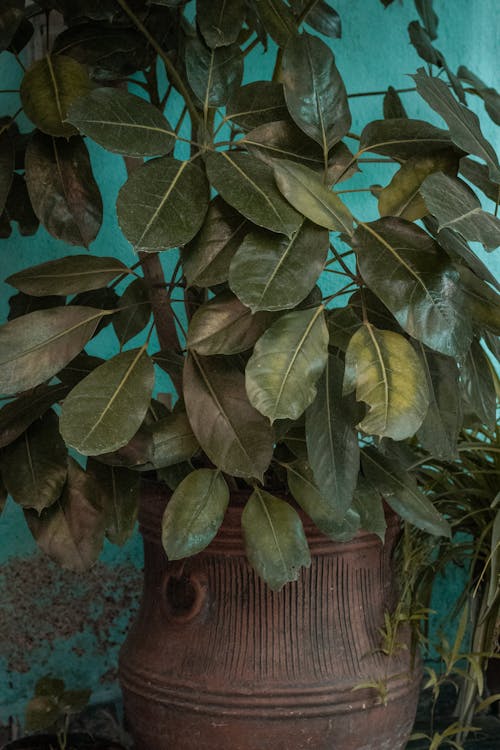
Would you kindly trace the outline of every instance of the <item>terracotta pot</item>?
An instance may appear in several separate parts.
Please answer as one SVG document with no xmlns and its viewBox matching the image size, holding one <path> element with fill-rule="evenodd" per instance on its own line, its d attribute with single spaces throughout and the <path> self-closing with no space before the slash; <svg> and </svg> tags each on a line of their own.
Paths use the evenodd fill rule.
<svg viewBox="0 0 500 750">
<path fill-rule="evenodd" d="M 402 750 L 410 734 L 415 716 L 421 668 L 411 669 L 410 649 L 401 649 L 390 659 L 378 651 L 384 611 L 392 608 L 395 596 L 390 560 L 399 531 L 398 519 L 391 514 L 385 547 L 376 536 L 361 532 L 348 544 L 335 543 L 320 533 L 304 514 L 303 521 L 311 550 L 312 566 L 303 571 L 298 581 L 273 594 L 252 570 L 245 558 L 240 526 L 242 503 L 236 497 L 216 538 L 205 551 L 180 563 L 168 563 L 160 541 L 161 517 L 167 498 L 160 486 L 152 484 L 144 489 L 140 518 L 145 550 L 144 592 L 140 613 L 121 651 L 120 672 L 127 720 L 138 750 L 372 750 Z M 380 693 L 371 687 L 353 691 L 361 683 L 384 680 L 388 690 L 386 705 L 381 704 Z"/>
</svg>

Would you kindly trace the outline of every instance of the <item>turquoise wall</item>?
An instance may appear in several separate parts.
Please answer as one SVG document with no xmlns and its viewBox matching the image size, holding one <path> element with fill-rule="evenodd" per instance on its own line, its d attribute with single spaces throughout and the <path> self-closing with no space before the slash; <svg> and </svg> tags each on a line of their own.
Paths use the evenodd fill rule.
<svg viewBox="0 0 500 750">
<path fill-rule="evenodd" d="M 17 507 L 10 501 L 0 521 L 0 724 L 11 714 L 20 714 L 38 676 L 50 672 L 63 676 L 72 687 L 92 687 L 96 701 L 116 694 L 116 651 L 137 604 L 140 586 L 141 548 L 137 536 L 121 550 L 107 546 L 97 567 L 83 576 L 62 572 L 38 553 Z M 342 17 L 343 39 L 331 42 L 349 93 L 385 89 L 388 84 L 401 89 L 413 85 L 408 76 L 422 64 L 408 40 L 407 25 L 417 17 L 412 0 L 397 1 L 386 11 L 378 0 L 337 0 L 332 3 Z M 440 18 L 438 46 L 454 71 L 463 63 L 487 83 L 499 87 L 497 78 L 500 41 L 496 20 L 499 3 L 495 0 L 435 0 L 434 5 Z M 100 255 L 117 254 L 127 263 L 135 260 L 132 250 L 118 230 L 114 206 L 117 193 L 126 176 L 122 160 L 91 144 L 91 156 L 95 174 L 103 190 L 105 222 L 90 251 Z M 83 251 L 65 246 L 40 229 L 34 237 L 22 238 L 15 229 L 9 240 L 0 240 L 1 278 L 41 261 Z M 354 132 L 360 133 L 364 123 L 382 116 L 382 96 L 351 98 Z M 21 68 L 8 52 L 0 56 L 0 89 L 19 88 Z M 367 164 L 349 187 L 367 187 L 374 183 L 386 183 L 393 169 Z M 414 92 L 400 95 L 410 115 L 443 124 Z M 375 218 L 376 204 L 369 194 L 361 193 L 348 197 L 353 213 L 366 219 Z M 248 61 L 247 81 L 265 76 L 274 61 L 256 51 Z M 498 129 L 484 114 L 481 101 L 471 102 L 481 116 L 486 137 L 499 146 Z M 0 114 L 14 114 L 18 107 L 17 95 L 0 94 Z M 461 582 L 449 579 L 441 584 L 439 600 L 449 602 Z M 0 283 L 0 317 L 5 320 L 11 288 Z M 101 334 L 93 344 L 94 350 L 109 351 L 113 339 Z M 496 273 L 500 272 L 500 261 L 478 251 Z M 19 121 L 23 130 L 29 129 L 28 122 Z"/>
</svg>

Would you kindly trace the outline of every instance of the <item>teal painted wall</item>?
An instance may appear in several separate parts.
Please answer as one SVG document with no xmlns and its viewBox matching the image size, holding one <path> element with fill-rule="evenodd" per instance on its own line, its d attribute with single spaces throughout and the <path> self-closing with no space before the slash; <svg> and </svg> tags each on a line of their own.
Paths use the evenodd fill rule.
<svg viewBox="0 0 500 750">
<path fill-rule="evenodd" d="M 137 536 L 121 551 L 107 546 L 97 567 L 84 577 L 62 572 L 39 554 L 25 526 L 19 509 L 9 502 L 0 522 L 0 723 L 11 714 L 20 714 L 37 678 L 48 671 L 63 676 L 71 686 L 91 686 L 96 701 L 117 694 L 115 667 L 118 647 L 137 604 L 140 587 L 141 549 Z M 336 0 L 333 4 L 342 16 L 343 39 L 331 42 L 349 93 L 383 90 L 389 83 L 398 89 L 413 85 L 408 76 L 422 64 L 408 40 L 406 25 L 417 17 L 412 0 L 397 1 L 386 11 L 378 0 Z M 440 20 L 438 45 L 453 70 L 463 63 L 489 84 L 498 87 L 498 65 L 500 41 L 496 20 L 498 8 L 497 0 L 435 0 L 434 4 Z M 91 144 L 92 167 L 103 190 L 105 219 L 101 232 L 91 248 L 93 254 L 117 254 L 126 262 L 134 262 L 133 252 L 118 230 L 114 206 L 117 193 L 126 176 L 122 160 Z M 0 241 L 1 278 L 38 262 L 82 250 L 69 248 L 40 229 L 35 237 L 23 238 L 15 231 L 9 239 Z M 353 131 L 359 133 L 366 122 L 382 116 L 382 96 L 352 98 Z M 17 62 L 7 53 L 0 56 L 0 88 L 18 89 L 21 73 Z M 366 165 L 349 187 L 363 187 L 386 182 L 393 168 Z M 271 68 L 274 56 L 272 49 L 267 57 L 256 51 L 248 61 L 247 81 L 263 77 Z M 401 95 L 410 116 L 441 121 L 414 92 Z M 375 218 L 376 202 L 366 194 L 355 194 L 348 199 L 354 213 L 367 219 Z M 484 133 L 499 148 L 498 128 L 484 115 L 481 101 L 475 101 L 474 107 L 482 117 Z M 451 571 L 449 580 L 443 580 L 438 600 L 448 602 L 460 583 Z M 18 108 L 17 95 L 0 94 L 0 114 L 13 114 Z M 93 344 L 93 352 L 107 353 L 114 345 L 110 334 L 101 334 Z M 0 283 L 0 319 L 5 320 L 11 288 Z M 500 260 L 478 252 L 498 275 Z M 21 129 L 27 130 L 29 124 L 20 120 Z M 171 263 L 174 254 L 170 253 L 165 262 Z"/>
</svg>

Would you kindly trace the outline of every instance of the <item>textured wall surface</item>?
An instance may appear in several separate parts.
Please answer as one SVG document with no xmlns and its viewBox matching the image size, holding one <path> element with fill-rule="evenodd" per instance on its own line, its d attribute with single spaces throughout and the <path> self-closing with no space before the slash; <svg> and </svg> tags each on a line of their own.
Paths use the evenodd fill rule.
<svg viewBox="0 0 500 750">
<path fill-rule="evenodd" d="M 0 522 L 0 722 L 10 714 L 20 712 L 38 677 L 50 671 L 64 677 L 71 686 L 92 686 L 96 700 L 116 693 L 115 670 L 118 646 L 126 629 L 130 614 L 135 610 L 140 586 L 141 549 L 137 536 L 122 550 L 107 547 L 98 566 L 85 576 L 63 573 L 38 553 L 18 509 L 9 501 Z M 343 38 L 331 42 L 349 93 L 384 90 L 389 83 L 398 89 L 413 86 L 409 75 L 422 64 L 408 40 L 406 25 L 417 17 L 412 0 L 397 1 L 386 11 L 378 0 L 337 0 L 332 3 L 342 16 Z M 500 42 L 496 20 L 498 0 L 435 0 L 434 4 L 440 18 L 438 48 L 442 50 L 453 70 L 463 63 L 490 85 L 499 86 L 498 65 Z M 133 262 L 133 252 L 118 230 L 114 206 L 117 192 L 126 175 L 121 159 L 91 145 L 92 164 L 97 178 L 103 188 L 105 223 L 91 250 L 97 254 L 118 253 L 125 262 Z M 31 264 L 81 251 L 77 247 L 69 249 L 40 229 L 34 237 L 22 238 L 15 230 L 9 239 L 0 241 L 1 279 Z M 353 117 L 352 131 L 359 133 L 365 122 L 382 116 L 382 96 L 351 98 Z M 18 89 L 21 73 L 17 62 L 7 53 L 0 57 L 0 89 Z M 442 125 L 439 119 L 414 92 L 401 95 L 411 117 L 429 118 Z M 349 187 L 364 187 L 386 180 L 389 174 L 372 165 L 368 165 Z M 374 218 L 375 202 L 362 193 L 351 196 L 350 205 L 354 212 L 366 219 Z M 249 62 L 248 79 L 261 77 L 274 61 L 256 53 Z M 19 108 L 16 95 L 0 94 L 0 113 L 12 114 Z M 0 282 L 0 319 L 5 320 L 11 288 Z M 484 133 L 498 147 L 498 129 L 484 116 Z M 92 347 L 106 353 L 112 345 L 112 339 L 101 334 Z M 445 580 L 442 584 L 442 599 L 448 600 L 450 584 Z M 489 257 L 486 262 L 499 273 L 500 262 Z M 475 106 L 482 116 L 482 104 L 478 101 Z M 28 123 L 20 121 L 21 129 L 28 130 Z"/>
</svg>

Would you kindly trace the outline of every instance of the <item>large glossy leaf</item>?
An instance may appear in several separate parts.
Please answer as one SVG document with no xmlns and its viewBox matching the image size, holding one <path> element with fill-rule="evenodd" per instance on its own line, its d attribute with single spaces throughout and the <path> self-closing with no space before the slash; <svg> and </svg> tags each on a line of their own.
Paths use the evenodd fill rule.
<svg viewBox="0 0 500 750">
<path fill-rule="evenodd" d="M 418 12 L 426 30 L 430 38 L 433 40 L 437 38 L 437 31 L 439 20 L 433 8 L 433 0 L 415 0 L 415 6 Z"/>
<path fill-rule="evenodd" d="M 175 135 L 171 126 L 159 109 L 143 99 L 120 89 L 108 87 L 95 89 L 86 95 L 76 100 L 69 109 L 67 119 L 83 134 L 91 138 L 109 151 L 139 157 L 156 156 L 168 154 L 173 148 L 175 143 Z"/>
<path fill-rule="evenodd" d="M 280 590 L 285 584 L 298 579 L 302 567 L 309 567 L 311 561 L 308 545 L 300 518 L 295 510 L 286 502 L 256 487 L 245 507 L 242 516 L 242 526 L 247 557 L 251 565 L 274 592 Z"/>
<path fill-rule="evenodd" d="M 449 524 L 446 520 L 436 509 L 432 502 L 417 486 L 415 478 L 394 458 L 388 458 L 374 448 L 370 447 L 362 450 L 362 464 L 365 477 L 380 493 L 393 510 L 402 518 L 417 527 L 433 535 L 451 537 L 451 529 Z"/>
<path fill-rule="evenodd" d="M 409 342 L 401 335 L 390 331 L 380 330 L 367 323 L 353 335 L 346 352 L 344 386 L 344 393 L 348 394 L 355 390 L 357 400 L 365 402 L 369 407 L 368 413 L 357 427 L 368 434 L 402 440 L 414 435 L 424 420 L 429 403 L 429 393 L 424 371 L 421 363 Z"/>
<path fill-rule="evenodd" d="M 248 227 L 247 221 L 240 213 L 223 201 L 220 196 L 216 196 L 209 206 L 202 228 L 194 239 L 182 251 L 183 270 L 188 284 L 203 287 L 209 287 L 227 281 L 229 273 L 230 262 L 243 238 Z"/>
<path fill-rule="evenodd" d="M 0 134 L 0 216 L 3 212 L 7 201 L 13 178 L 15 163 L 15 157 L 14 144 L 7 132 Z"/>
<path fill-rule="evenodd" d="M 459 386 L 459 371 L 456 361 L 450 358 L 429 350 L 420 344 L 417 349 L 424 365 L 430 398 L 429 408 L 422 424 L 417 433 L 417 437 L 424 448 L 434 457 L 445 460 L 451 460 L 457 457 L 457 441 L 463 418 Z"/>
<path fill-rule="evenodd" d="M 69 306 L 36 311 L 11 321 L 0 328 L 0 393 L 10 395 L 33 388 L 53 376 L 74 358 L 83 348 L 93 334 L 99 321 L 106 313 L 105 311 L 81 306 Z"/>
<path fill-rule="evenodd" d="M 136 433 L 143 421 L 150 403 L 154 380 L 154 369 L 152 361 L 142 349 L 136 349 L 117 355 L 93 371 L 74 388 L 65 400 L 61 416 L 60 429 L 66 443 L 85 455 L 97 455 L 113 451 L 125 445 Z"/>
<path fill-rule="evenodd" d="M 460 274 L 466 302 L 466 306 L 473 321 L 481 330 L 485 329 L 489 331 L 493 334 L 500 335 L 500 295 L 497 290 L 493 289 L 474 273 L 465 267 L 460 267 Z"/>
<path fill-rule="evenodd" d="M 212 462 L 221 470 L 234 476 L 262 478 L 271 460 L 273 449 L 273 435 L 268 421 L 251 405 L 245 392 L 245 382 L 243 374 L 223 358 L 204 358 L 190 353 L 187 358 L 184 371 L 184 397 L 186 410 L 194 433 L 200 445 Z"/>
<path fill-rule="evenodd" d="M 479 342 L 474 340 L 461 369 L 461 384 L 467 410 L 473 416 L 475 423 L 486 426 L 493 430 L 496 424 L 496 399 L 495 384 L 487 357 Z"/>
<path fill-rule="evenodd" d="M 463 309 L 464 299 L 460 284 L 459 274 L 433 239 L 414 224 L 398 218 L 387 217 L 368 224 L 359 225 L 353 239 L 361 274 L 368 285 L 390 310 L 403 328 L 411 335 L 433 349 L 449 356 L 463 356 L 468 349 L 471 339 L 471 324 Z"/>
<path fill-rule="evenodd" d="M 254 351 L 246 367 L 246 388 L 250 401 L 258 410 L 273 422 L 278 419 L 297 419 L 313 401 L 317 393 L 316 384 L 325 367 L 327 359 L 328 336 L 323 307 L 290 312 L 280 317 L 255 344 Z"/>
<path fill-rule="evenodd" d="M 199 37 L 193 37 L 186 43 L 186 69 L 188 82 L 199 100 L 205 107 L 216 107 L 225 105 L 233 92 L 240 85 L 243 73 L 243 58 L 239 46 L 235 44 L 230 46 L 213 49 L 208 48 Z"/>
<path fill-rule="evenodd" d="M 428 76 L 421 68 L 414 77 L 418 92 L 425 100 L 446 122 L 449 128 L 451 138 L 456 145 L 467 153 L 475 155 L 484 160 L 488 167 L 491 179 L 496 183 L 500 183 L 500 168 L 497 157 L 493 148 L 482 133 L 478 117 L 455 99 L 444 82 L 437 78 Z"/>
<path fill-rule="evenodd" d="M 115 278 L 124 273 L 128 273 L 128 269 L 120 260 L 110 257 L 102 257 L 86 255 L 77 255 L 62 258 L 40 264 L 19 272 L 7 278 L 6 282 L 26 294 L 35 296 L 68 295 L 104 287 Z"/>
<path fill-rule="evenodd" d="M 99 499 L 103 510 L 106 535 L 112 543 L 121 546 L 125 544 L 131 536 L 135 528 L 138 510 L 140 477 L 138 473 L 122 467 L 108 466 L 96 460 L 90 459 L 87 463 L 87 470 L 95 480 L 99 489 Z"/>
<path fill-rule="evenodd" d="M 334 346 L 345 352 L 353 335 L 361 326 L 362 322 L 351 305 L 340 308 L 335 308 L 327 312 L 327 323 L 329 334 L 329 342 L 331 346 Z"/>
<path fill-rule="evenodd" d="M 326 0 L 321 0 L 312 4 L 307 0 L 292 0 L 291 4 L 296 14 L 300 15 L 309 5 L 310 9 L 305 18 L 305 22 L 313 28 L 326 36 L 333 38 L 341 38 L 341 20 L 339 15 L 336 10 L 332 8 Z"/>
<path fill-rule="evenodd" d="M 119 193 L 117 204 L 118 221 L 123 232 L 135 249 L 148 251 L 174 248 L 185 244 L 191 240 L 200 228 L 208 208 L 209 192 L 208 184 L 202 171 L 195 165 L 187 161 L 179 161 L 170 157 L 163 157 L 150 161 L 133 171 Z"/>
<path fill-rule="evenodd" d="M 252 311 L 230 292 L 226 291 L 217 295 L 197 310 L 190 321 L 188 332 L 187 347 L 203 355 L 228 354 L 235 354 L 250 349 L 265 330 L 270 321 L 270 316 L 263 313 L 252 314 Z"/>
<path fill-rule="evenodd" d="M 167 504 L 162 521 L 162 543 L 169 560 L 176 560 L 196 554 L 208 546 L 217 533 L 222 522 L 229 502 L 229 488 L 220 472 L 212 469 L 200 469 L 189 474 L 178 486 Z"/>
<path fill-rule="evenodd" d="M 45 135 L 37 131 L 31 139 L 26 151 L 25 164 L 26 169 L 25 178 L 32 206 L 37 217 L 51 235 L 69 244 L 87 247 L 96 237 L 102 224 L 103 208 L 101 194 L 93 174 L 87 147 L 81 138 L 73 137 L 69 141 Z"/>
<path fill-rule="evenodd" d="M 500 94 L 492 87 L 487 86 L 481 79 L 464 66 L 460 66 L 457 72 L 458 78 L 470 84 L 478 95 L 483 99 L 485 106 L 487 112 L 496 125 L 500 125 Z"/>
<path fill-rule="evenodd" d="M 352 234 L 353 219 L 349 210 L 338 196 L 327 187 L 316 173 L 303 165 L 284 160 L 280 160 L 274 164 L 274 174 L 279 190 L 294 207 L 312 221 L 317 224 L 328 229 Z"/>
<path fill-rule="evenodd" d="M 243 303 L 255 311 L 288 309 L 294 307 L 305 298 L 314 286 L 325 265 L 329 244 L 329 235 L 327 231 L 305 220 L 302 226 L 292 238 L 283 237 L 263 231 L 255 231 L 248 234 L 243 241 L 231 262 L 229 276 L 229 283 L 231 288 Z"/>
<path fill-rule="evenodd" d="M 251 155 L 231 152 L 210 153 L 206 160 L 209 179 L 224 200 L 257 225 L 291 237 L 299 227 L 303 219 L 281 195 L 276 186 L 271 168 Z"/>
<path fill-rule="evenodd" d="M 162 468 L 174 465 L 190 459 L 199 448 L 198 442 L 193 432 L 185 412 L 174 412 L 156 422 L 151 428 L 152 442 L 153 447 L 152 462 L 155 468 Z"/>
<path fill-rule="evenodd" d="M 15 441 L 30 425 L 46 413 L 51 406 L 63 398 L 69 390 L 63 383 L 51 386 L 43 385 L 31 392 L 23 395 L 5 405 L 0 411 L 0 449 Z"/>
<path fill-rule="evenodd" d="M 21 84 L 20 94 L 24 112 L 35 125 L 44 133 L 54 136 L 63 136 L 68 137 L 78 132 L 66 119 L 69 108 L 75 100 L 89 92 L 91 84 L 85 67 L 69 57 L 62 55 L 50 55 L 38 60 L 27 70 Z"/>
<path fill-rule="evenodd" d="M 33 508 L 39 513 L 51 505 L 60 497 L 67 475 L 67 450 L 58 430 L 58 418 L 51 409 L 40 419 L 34 421 L 24 434 L 2 452 L 1 465 L 3 481 L 9 493 L 18 504 L 26 508 Z"/>
<path fill-rule="evenodd" d="M 497 277 L 476 254 L 470 247 L 466 240 L 460 235 L 451 229 L 444 229 L 438 233 L 438 242 L 452 260 L 459 265 L 460 272 L 465 268 L 472 271 L 479 279 L 486 281 L 500 291 L 500 281 Z M 467 297 L 467 290 L 464 290 Z"/>
<path fill-rule="evenodd" d="M 438 128 L 425 121 L 401 118 L 374 121 L 368 124 L 362 132 L 359 146 L 361 151 L 370 151 L 380 154 L 404 160 L 414 156 L 428 156 L 449 147 L 451 143 L 450 136 L 447 131 Z"/>
<path fill-rule="evenodd" d="M 327 536 L 338 542 L 346 542 L 352 539 L 360 527 L 360 516 L 353 508 L 347 510 L 342 521 L 338 522 L 338 510 L 335 505 L 333 498 L 323 496 L 317 488 L 312 470 L 307 462 L 300 459 L 286 465 L 288 485 L 293 496 L 302 509 L 314 522 L 319 529 Z"/>
<path fill-rule="evenodd" d="M 228 118 L 245 130 L 250 130 L 263 124 L 281 120 L 288 116 L 288 112 L 284 96 L 283 84 L 269 81 L 256 81 L 238 88 L 228 102 L 226 111 Z"/>
<path fill-rule="evenodd" d="M 428 209 L 438 220 L 440 230 L 448 228 L 460 233 L 467 241 L 480 241 L 487 250 L 492 250 L 500 246 L 500 219 L 482 209 L 480 202 L 476 195 L 463 181 L 439 172 L 428 176 L 422 184 L 422 194 Z"/>
<path fill-rule="evenodd" d="M 317 37 L 304 33 L 292 38 L 287 45 L 283 59 L 283 68 L 282 77 L 287 105 L 290 113 L 297 125 L 320 145 L 326 158 L 329 149 L 344 137 L 350 128 L 351 118 L 345 86 L 335 64 L 335 58 L 329 47 Z"/>
<path fill-rule="evenodd" d="M 140 333 L 147 325 L 151 316 L 151 307 L 148 289 L 143 279 L 139 278 L 134 280 L 126 289 L 120 299 L 119 306 L 122 309 L 113 316 L 112 324 L 121 347 L 130 340 Z"/>
<path fill-rule="evenodd" d="M 378 490 L 368 483 L 364 477 L 360 475 L 355 492 L 353 507 L 359 515 L 361 528 L 365 531 L 376 534 L 384 544 L 387 525 L 382 497 Z"/>
<path fill-rule="evenodd" d="M 322 495 L 330 500 L 333 507 L 333 517 L 339 524 L 343 521 L 348 510 L 351 506 L 359 472 L 359 455 L 358 437 L 355 425 L 359 417 L 357 405 L 352 397 L 342 397 L 344 369 L 344 363 L 341 358 L 333 354 L 329 354 L 325 370 L 318 383 L 318 392 L 316 398 L 306 412 L 306 428 L 307 450 L 316 483 Z"/>
<path fill-rule="evenodd" d="M 255 5 L 261 21 L 266 31 L 277 44 L 281 47 L 285 46 L 290 37 L 294 35 L 296 31 L 295 20 L 289 6 L 282 0 L 255 0 Z"/>
<path fill-rule="evenodd" d="M 413 21 L 408 25 L 408 30 L 411 42 L 420 57 L 431 65 L 435 65 L 439 67 L 445 67 L 446 64 L 443 56 L 440 51 L 433 46 L 432 41 L 427 31 L 420 25 L 418 21 Z"/>
<path fill-rule="evenodd" d="M 425 216 L 429 211 L 420 193 L 420 188 L 425 179 L 435 172 L 450 170 L 456 172 L 457 157 L 451 151 L 442 151 L 429 156 L 418 156 L 408 159 L 394 176 L 388 186 L 381 191 L 378 200 L 379 212 L 381 216 L 399 216 L 410 221 L 415 221 Z"/>
<path fill-rule="evenodd" d="M 24 17 L 24 4 L 18 0 L 7 0 L 2 5 L 0 12 L 0 51 L 6 50 L 9 46 L 16 32 Z"/>
<path fill-rule="evenodd" d="M 468 157 L 463 157 L 460 160 L 460 171 L 463 176 L 481 190 L 492 201 L 496 202 L 500 195 L 500 186 L 489 179 L 488 167 Z"/>
<path fill-rule="evenodd" d="M 30 510 L 25 512 L 26 519 L 31 532 L 41 550 L 64 569 L 81 573 L 87 571 L 96 563 L 104 541 L 105 519 L 104 514 L 96 504 L 99 500 L 99 490 L 92 476 L 81 469 L 77 462 L 68 458 L 68 478 L 62 497 L 38 516 L 37 511 Z"/>
<path fill-rule="evenodd" d="M 212 48 L 229 45 L 236 42 L 245 18 L 246 10 L 245 0 L 197 0 L 196 6 L 197 14 L 197 20 L 200 31 L 207 45 Z"/>
<path fill-rule="evenodd" d="M 383 100 L 383 113 L 386 120 L 407 118 L 408 116 L 405 108 L 397 91 L 391 86 L 389 86 Z"/>
</svg>

